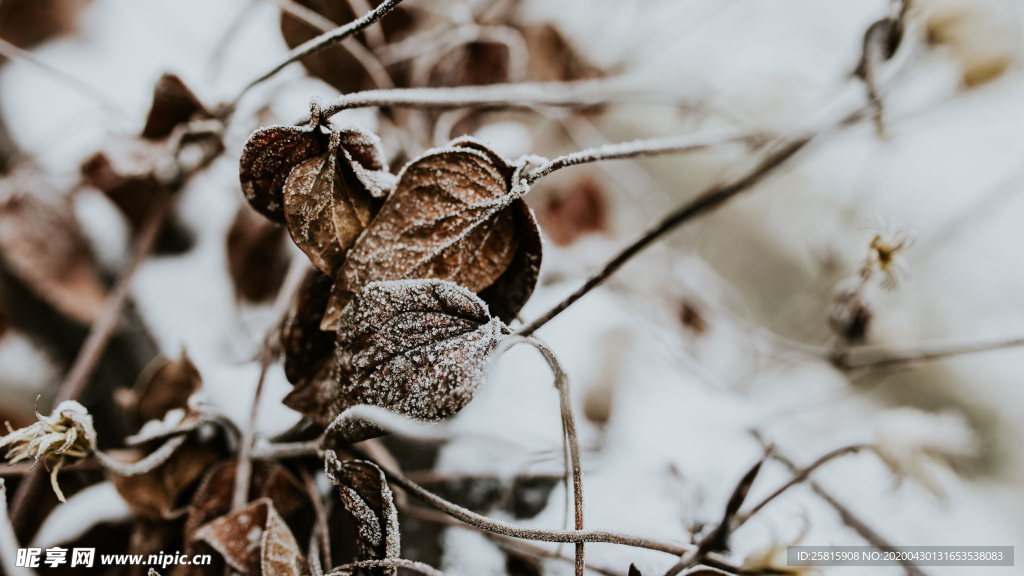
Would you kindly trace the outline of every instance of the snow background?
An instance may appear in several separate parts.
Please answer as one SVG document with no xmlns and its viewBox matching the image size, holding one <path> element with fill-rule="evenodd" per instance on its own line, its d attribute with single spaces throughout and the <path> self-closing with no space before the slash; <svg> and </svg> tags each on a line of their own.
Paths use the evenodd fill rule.
<svg viewBox="0 0 1024 576">
<path fill-rule="evenodd" d="M 854 382 L 828 365 L 793 353 L 767 332 L 803 341 L 824 342 L 828 296 L 836 281 L 857 271 L 877 221 L 914 229 L 919 239 L 907 256 L 911 274 L 894 293 L 878 293 L 871 340 L 878 343 L 1008 336 L 1024 332 L 1022 245 L 1024 128 L 1021 3 L 1006 0 L 923 0 L 909 39 L 883 73 L 891 139 L 879 140 L 870 124 L 846 131 L 801 155 L 800 163 L 641 256 L 538 333 L 555 349 L 571 379 L 584 447 L 587 526 L 686 542 L 692 522 L 716 522 L 735 482 L 762 454 L 748 430 L 757 428 L 800 464 L 847 443 L 870 442 L 890 428 L 901 438 L 960 436 L 964 426 L 978 439 L 981 457 L 963 474 L 929 466 L 946 498 L 937 497 L 912 478 L 899 484 L 876 456 L 866 453 L 827 465 L 814 478 L 888 540 L 899 545 L 1024 545 L 1024 388 L 1021 349 L 984 353 L 873 374 Z M 865 28 L 889 10 L 883 1 L 746 0 L 687 1 L 526 0 L 521 11 L 525 22 L 555 22 L 579 52 L 596 64 L 632 75 L 638 84 L 674 90 L 696 103 L 690 112 L 626 105 L 610 109 L 597 124 L 610 141 L 686 132 L 723 124 L 784 131 L 837 97 L 863 98 L 863 86 L 851 79 Z M 178 74 L 207 105 L 228 99 L 286 51 L 273 4 L 236 0 L 95 0 L 85 9 L 79 32 L 33 49 L 38 59 L 89 82 L 124 109 L 125 117 L 112 117 L 88 99 L 30 65 L 10 62 L 0 70 L 2 114 L 18 144 L 65 189 L 77 181 L 79 165 L 113 132 L 136 133 L 143 124 L 155 81 L 163 71 Z M 294 65 L 246 97 L 229 130 L 226 153 L 187 185 L 176 210 L 197 238 L 192 251 L 179 256 L 154 258 L 142 265 L 131 293 L 141 315 L 166 355 L 185 348 L 203 375 L 206 398 L 237 421 L 246 419 L 258 372 L 253 353 L 272 320 L 270 306 L 239 305 L 226 270 L 225 236 L 240 202 L 236 158 L 256 123 L 255 110 L 267 103 L 280 122 L 291 122 L 305 114 L 310 96 L 332 97 L 332 89 Z M 439 471 L 509 475 L 557 470 L 562 461 L 557 396 L 540 354 L 518 346 L 501 360 L 487 388 L 447 426 L 454 439 L 441 451 Z M 735 562 L 773 542 L 788 543 L 808 525 L 803 544 L 858 544 L 862 541 L 807 486 L 797 487 L 764 510 L 733 537 Z M 521 316 L 533 319 L 574 289 L 583 275 L 641 229 L 650 217 L 622 190 L 613 187 L 614 232 L 563 248 L 548 242 L 541 284 Z M 639 162 L 676 204 L 737 169 L 735 149 Z M 0 383 L 5 397 L 30 405 L 39 389 L 57 377 L 42 351 L 23 339 L 6 338 L 0 348 Z M 103 267 L 115 272 L 127 257 L 128 226 L 104 196 L 76 193 L 77 212 Z M 479 534 L 449 528 L 443 569 L 453 576 L 505 574 L 503 555 Z M 622 570 L 632 561 L 647 575 L 665 571 L 675 560 L 656 552 L 595 543 L 587 546 L 587 561 Z M 290 387 L 277 365 L 269 374 L 258 421 L 264 435 L 287 429 L 299 416 L 279 404 Z M 570 143 L 537 141 L 516 124 L 486 127 L 481 135 L 511 155 L 531 150 L 550 155 L 575 149 Z M 958 40 L 930 48 L 920 24 L 936 12 L 957 21 Z M 960 86 L 964 70 L 1001 56 L 1009 60 L 1007 72 L 968 91 Z M 698 337 L 676 321 L 680 299 L 696 302 L 710 328 Z M 758 500 L 790 477 L 781 464 L 768 463 L 747 500 Z M 565 514 L 565 494 L 557 487 L 533 525 L 561 528 Z M 602 427 L 581 417 L 585 402 L 610 402 L 610 419 Z M 242 24 L 215 68 L 210 58 L 229 24 L 244 12 Z M 373 112 L 353 110 L 334 120 L 377 128 Z M 844 568 L 827 574 L 900 574 L 900 568 Z M 928 567 L 926 574 L 974 574 L 977 569 Z M 549 561 L 550 574 L 570 573 L 572 564 Z M 1019 574 L 1016 568 L 987 568 L 984 574 Z"/>
</svg>

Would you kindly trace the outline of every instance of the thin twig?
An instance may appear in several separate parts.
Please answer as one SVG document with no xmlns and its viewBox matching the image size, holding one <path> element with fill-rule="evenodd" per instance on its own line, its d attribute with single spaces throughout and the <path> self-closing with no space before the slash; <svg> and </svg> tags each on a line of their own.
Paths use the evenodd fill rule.
<svg viewBox="0 0 1024 576">
<path fill-rule="evenodd" d="M 322 549 L 323 559 L 323 564 L 327 566 L 332 566 L 330 546 L 330 535 L 327 514 L 321 495 L 317 487 L 313 477 L 305 465 L 301 465 L 299 469 L 303 482 L 313 507 L 316 518 L 316 526 L 314 530 L 314 535 L 319 537 L 318 546 Z"/>
<path fill-rule="evenodd" d="M 588 81 L 501 84 L 484 86 L 469 86 L 445 88 L 416 88 L 364 91 L 341 96 L 323 108 L 322 117 L 327 118 L 344 110 L 355 108 L 385 106 L 398 106 L 422 108 L 453 108 L 486 106 L 530 109 L 540 106 L 548 106 L 582 108 L 616 102 L 644 102 L 683 106 L 690 105 L 679 96 L 668 92 L 661 92 L 631 88 L 619 82 L 604 80 Z"/>
<path fill-rule="evenodd" d="M 766 505 L 792 487 L 803 482 L 818 468 L 830 461 L 850 454 L 854 454 L 871 447 L 864 444 L 858 444 L 839 448 L 824 455 L 811 464 L 795 473 L 792 479 L 754 506 L 747 512 L 737 515 L 732 528 L 734 530 L 743 524 L 762 509 Z"/>
<path fill-rule="evenodd" d="M 248 421 L 241 440 L 236 469 L 232 501 L 232 510 L 236 511 L 245 507 L 247 503 L 252 469 L 252 453 L 256 430 L 256 422 L 260 400 L 268 369 L 272 362 L 274 355 L 270 346 L 264 346 L 260 361 L 260 373 Z"/>
<path fill-rule="evenodd" d="M 318 455 L 320 450 L 319 443 L 315 441 L 258 444 L 253 447 L 252 454 L 252 458 L 256 460 L 275 460 L 295 458 L 301 458 Z"/>
<path fill-rule="evenodd" d="M 128 298 L 133 278 L 139 267 L 152 250 L 170 206 L 171 194 L 162 190 L 154 200 L 140 232 L 132 256 L 106 300 L 103 308 L 93 324 L 58 392 L 55 405 L 63 401 L 78 398 L 83 391 L 95 367 L 102 355 L 121 318 L 121 312 Z M 11 511 L 12 523 L 17 530 L 34 497 L 45 474 L 42 467 L 38 467 L 22 480 L 14 496 Z"/>
<path fill-rule="evenodd" d="M 0 565 L 3 569 L 4 573 L 10 576 L 35 576 L 37 572 L 30 568 L 17 566 L 17 553 L 20 548 L 15 532 L 8 515 L 6 489 L 4 479 L 0 478 Z"/>
<path fill-rule="evenodd" d="M 381 22 L 376 22 L 365 28 L 363 32 L 367 44 L 371 50 L 375 50 L 385 44 L 386 40 Z M 370 12 L 373 8 L 367 0 L 348 0 L 348 4 L 352 10 L 354 15 L 365 14 Z"/>
<path fill-rule="evenodd" d="M 671 213 L 655 224 L 589 277 L 583 285 L 564 300 L 540 317 L 517 331 L 518 335 L 529 336 L 602 282 L 629 260 L 633 256 L 679 225 L 698 216 L 717 208 L 738 194 L 752 188 L 804 147 L 814 137 L 805 135 L 782 142 L 753 169 L 739 179 L 729 184 L 714 186 L 683 206 Z"/>
<path fill-rule="evenodd" d="M 867 345 L 840 349 L 833 353 L 831 359 L 835 366 L 845 370 L 907 363 L 917 361 L 930 360 L 965 354 L 1003 349 L 1024 345 L 1024 336 L 975 341 L 962 341 L 936 342 L 902 346 L 880 345 Z"/>
<path fill-rule="evenodd" d="M 326 576 L 350 576 L 356 568 L 367 568 L 384 567 L 403 568 L 418 572 L 427 576 L 445 576 L 444 573 L 424 563 L 410 560 L 393 558 L 395 559 L 368 560 L 356 562 L 333 568 Z"/>
<path fill-rule="evenodd" d="M 858 518 L 853 512 L 839 502 L 835 498 L 816 482 L 810 480 L 808 484 L 814 492 L 836 510 L 844 523 L 855 531 L 871 545 L 882 550 L 895 553 L 897 549 L 863 521 Z M 798 474 L 801 469 L 775 446 L 769 456 L 781 463 L 789 469 L 791 473 Z M 921 569 L 908 560 L 902 559 L 900 561 L 908 576 L 927 576 Z M 753 430 L 752 435 L 764 446 L 768 446 L 760 432 Z"/>
<path fill-rule="evenodd" d="M 254 80 L 243 89 L 235 100 L 236 104 L 249 89 L 269 78 L 288 65 L 325 49 L 364 29 L 379 20 L 403 0 L 385 0 L 372 11 L 357 19 L 333 30 L 316 37 L 298 46 L 290 51 L 286 59 L 258 78 Z"/>
<path fill-rule="evenodd" d="M 349 37 L 341 41 L 341 45 L 358 61 L 379 89 L 390 89 L 395 87 L 394 82 L 383 65 L 374 54 L 354 38 Z M 338 25 L 318 12 L 292 0 L 268 0 L 283 11 L 298 19 L 323 33 L 336 29 Z"/>
<path fill-rule="evenodd" d="M 554 159 L 532 171 L 526 178 L 527 185 L 531 185 L 541 178 L 559 169 L 586 163 L 616 159 L 624 159 L 698 150 L 738 142 L 763 143 L 766 137 L 762 134 L 743 134 L 732 131 L 727 133 L 686 135 L 647 139 L 605 145 L 572 153 Z"/>
<path fill-rule="evenodd" d="M 31 53 L 5 40 L 0 37 L 0 54 L 12 60 L 25 62 L 44 71 L 60 81 L 91 99 L 107 113 L 121 121 L 125 121 L 130 118 L 123 108 L 101 91 L 92 85 L 76 77 L 55 68 L 39 60 Z"/>
</svg>

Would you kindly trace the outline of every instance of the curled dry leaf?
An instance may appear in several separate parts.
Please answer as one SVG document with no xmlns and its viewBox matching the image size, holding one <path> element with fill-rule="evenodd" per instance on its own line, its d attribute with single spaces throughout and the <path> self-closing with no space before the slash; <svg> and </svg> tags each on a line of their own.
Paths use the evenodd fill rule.
<svg viewBox="0 0 1024 576">
<path fill-rule="evenodd" d="M 202 378 L 198 370 L 183 349 L 178 358 L 173 359 L 165 358 L 154 363 L 140 380 L 140 384 L 136 390 L 138 397 L 136 412 L 139 422 L 147 422 L 153 420 L 162 420 L 169 410 L 188 408 L 188 398 L 202 387 Z"/>
<path fill-rule="evenodd" d="M 325 459 L 325 470 L 331 481 L 338 487 L 340 498 L 355 532 L 360 560 L 398 559 L 400 554 L 400 536 L 396 509 L 392 492 L 381 469 L 371 462 L 360 460 L 340 462 L 333 451 L 327 451 Z M 397 569 L 381 567 L 365 570 L 375 576 L 395 576 Z"/>
<path fill-rule="evenodd" d="M 326 330 L 337 328 L 339 318 L 352 296 L 372 281 L 432 278 L 452 281 L 480 294 L 502 320 L 510 321 L 525 303 L 535 286 L 541 258 L 541 241 L 533 213 L 512 189 L 519 170 L 499 155 L 475 140 L 464 138 L 452 142 L 448 147 L 429 151 L 403 168 L 394 190 L 373 221 L 349 252 L 339 274 L 321 327 Z"/>
<path fill-rule="evenodd" d="M 184 528 L 185 553 L 192 553 L 196 534 L 200 527 L 230 511 L 236 465 L 234 461 L 228 461 L 214 467 L 204 477 L 191 500 Z M 276 511 L 286 518 L 297 512 L 308 503 L 306 493 L 301 484 L 288 471 L 278 464 L 266 461 L 254 461 L 252 480 L 250 485 L 249 500 L 268 498 L 273 504 Z"/>
<path fill-rule="evenodd" d="M 68 199 L 46 189 L 45 183 L 28 168 L 21 167 L 0 182 L 0 252 L 10 270 L 55 308 L 69 317 L 85 324 L 91 323 L 100 312 L 105 301 L 106 291 L 100 282 L 95 263 Z"/>
<path fill-rule="evenodd" d="M 150 472 L 135 476 L 110 475 L 111 480 L 118 492 L 136 515 L 156 520 L 176 517 L 172 513 L 178 506 L 178 498 L 204 474 L 209 466 L 215 462 L 219 455 L 211 446 L 193 441 L 189 441 L 175 452 L 166 463 Z"/>
<path fill-rule="evenodd" d="M 336 334 L 320 330 L 320 323 L 326 309 L 333 279 L 316 269 L 310 269 L 299 288 L 293 307 L 283 327 L 281 337 L 284 359 L 284 368 L 286 376 L 292 384 L 298 385 L 312 378 L 325 362 L 330 362 L 335 344 Z"/>
<path fill-rule="evenodd" d="M 284 217 L 293 240 L 320 270 L 333 277 L 344 260 L 346 253 L 380 209 L 382 199 L 389 193 L 394 184 L 394 177 L 390 174 L 377 136 L 358 127 L 350 127 L 333 132 L 327 153 L 304 161 L 291 170 L 283 189 Z"/>
<path fill-rule="evenodd" d="M 260 498 L 242 509 L 216 519 L 200 527 L 195 534 L 196 539 L 206 542 L 223 557 L 228 565 L 243 576 L 297 576 L 309 574 L 306 562 L 291 531 L 269 498 Z"/>
<path fill-rule="evenodd" d="M 485 302 L 464 287 L 443 280 L 421 279 L 372 283 L 364 288 L 346 309 L 340 321 L 333 378 L 317 378 L 293 390 L 284 400 L 285 404 L 326 426 L 348 407 L 363 404 L 378 406 L 420 421 L 437 421 L 450 417 L 466 405 L 485 378 L 489 356 L 507 329 L 498 318 L 491 318 Z"/>
<path fill-rule="evenodd" d="M 344 94 L 371 87 L 370 78 L 361 64 L 348 50 L 341 46 L 334 46 L 302 59 L 301 63 L 311 74 L 327 82 Z M 289 49 L 294 48 L 322 33 L 323 31 L 282 10 L 280 26 L 282 35 Z M 319 13 L 338 26 L 347 23 L 357 18 L 350 4 L 345 0 L 318 1 L 314 0 L 298 0 L 298 3 Z"/>
<path fill-rule="evenodd" d="M 273 126 L 261 128 L 254 132 L 244 146 L 239 162 L 239 178 L 243 193 L 252 207 L 272 221 L 284 223 L 283 187 L 292 169 L 309 159 L 323 155 L 328 148 L 328 136 L 320 126 L 319 107 L 315 102 L 312 106 L 310 125 L 304 127 L 286 126 Z"/>
<path fill-rule="evenodd" d="M 248 301 L 259 302 L 272 298 L 283 280 L 287 269 L 286 253 L 284 249 L 284 229 L 262 217 L 246 204 L 241 204 L 228 234 L 227 241 L 228 266 L 236 294 Z"/>
<path fill-rule="evenodd" d="M 195 95 L 177 75 L 164 73 L 156 84 L 152 103 L 142 135 L 145 139 L 158 140 L 169 136 L 176 126 L 194 119 L 207 119 L 212 117 Z"/>
</svg>

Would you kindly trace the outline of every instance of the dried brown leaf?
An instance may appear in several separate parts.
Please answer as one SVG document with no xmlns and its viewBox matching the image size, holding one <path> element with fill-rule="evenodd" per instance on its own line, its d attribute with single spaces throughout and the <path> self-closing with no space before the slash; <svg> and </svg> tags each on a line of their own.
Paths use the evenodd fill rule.
<svg viewBox="0 0 1024 576">
<path fill-rule="evenodd" d="M 604 74 L 599 69 L 586 63 L 552 24 L 542 24 L 534 26 L 527 26 L 520 29 L 526 43 L 529 56 L 528 80 L 538 82 L 581 80 L 599 78 Z"/>
<path fill-rule="evenodd" d="M 190 553 L 198 528 L 214 519 L 230 512 L 236 463 L 228 460 L 211 469 L 203 479 L 191 500 L 184 528 L 185 551 Z M 253 468 L 253 474 L 249 492 L 249 499 L 269 498 L 278 512 L 286 518 L 297 512 L 308 503 L 306 493 L 301 484 L 286 470 L 278 464 L 265 461 L 255 461 Z"/>
<path fill-rule="evenodd" d="M 84 324 L 92 323 L 105 303 L 106 291 L 100 281 L 94 260 L 76 220 L 69 199 L 47 189 L 45 182 L 29 168 L 21 167 L 0 182 L 0 251 L 9 269 L 44 299 L 64 314 Z"/>
<path fill-rule="evenodd" d="M 608 208 L 607 201 L 601 188 L 593 179 L 585 177 L 576 181 L 566 193 L 552 194 L 547 197 L 540 211 L 540 217 L 545 232 L 556 244 L 564 246 L 571 244 L 586 234 L 608 232 Z"/>
<path fill-rule="evenodd" d="M 165 358 L 154 365 L 144 377 L 136 391 L 139 399 L 135 409 L 140 422 L 163 419 L 169 410 L 188 408 L 188 398 L 202 386 L 202 377 L 184 350 L 176 359 Z"/>
<path fill-rule="evenodd" d="M 509 46 L 500 42 L 474 41 L 454 47 L 442 56 L 432 67 L 429 74 L 428 86 L 453 86 L 484 85 L 508 82 L 510 78 L 511 55 Z"/>
<path fill-rule="evenodd" d="M 165 464 L 145 474 L 134 476 L 110 475 L 111 480 L 119 493 L 136 515 L 152 519 L 167 519 L 173 517 L 172 511 L 178 508 L 178 498 L 187 489 L 200 479 L 210 465 L 214 463 L 219 456 L 218 451 L 206 444 L 190 441 L 178 449 Z"/>
<path fill-rule="evenodd" d="M 0 38 L 22 48 L 32 46 L 57 35 L 67 34 L 76 28 L 76 21 L 81 10 L 89 0 L 6 0 L 0 4 Z"/>
<path fill-rule="evenodd" d="M 336 334 L 320 330 L 320 323 L 325 311 L 333 282 L 332 278 L 315 269 L 310 269 L 299 288 L 294 305 L 282 330 L 281 339 L 284 357 L 284 368 L 286 376 L 292 384 L 298 385 L 312 378 L 326 361 L 332 363 Z"/>
<path fill-rule="evenodd" d="M 376 135 L 355 127 L 333 132 L 327 154 L 304 161 L 292 170 L 283 189 L 284 215 L 292 238 L 320 270 L 333 277 L 345 259 L 346 253 L 380 209 L 381 201 L 393 186 L 393 176 L 389 173 Z"/>
<path fill-rule="evenodd" d="M 400 535 L 396 509 L 392 492 L 381 469 L 371 462 L 360 460 L 339 461 L 334 451 L 327 451 L 325 461 L 325 469 L 329 478 L 339 489 L 339 495 L 356 535 L 356 542 L 360 560 L 398 559 L 400 554 Z M 368 569 L 363 572 L 377 576 L 394 576 L 398 571 L 394 568 L 379 567 Z"/>
<path fill-rule="evenodd" d="M 379 406 L 411 418 L 426 421 L 438 421 L 453 415 L 468 403 L 485 378 L 489 355 L 507 330 L 499 319 L 491 317 L 484 302 L 467 289 L 448 281 L 420 279 L 371 283 L 360 292 L 346 309 L 339 323 L 336 356 L 332 378 L 316 378 L 292 391 L 284 400 L 285 404 L 326 425 L 349 407 L 362 404 Z"/>
<path fill-rule="evenodd" d="M 273 126 L 261 128 L 253 133 L 243 148 L 239 165 L 239 175 L 242 191 L 252 207 L 268 218 L 279 223 L 285 223 L 282 193 L 285 182 L 291 170 L 308 159 L 323 155 L 327 151 L 328 137 L 317 124 L 319 114 L 317 110 L 311 124 L 305 127 L 285 126 Z"/>
<path fill-rule="evenodd" d="M 184 123 L 194 118 L 210 118 L 210 114 L 194 94 L 177 75 L 164 73 L 156 84 L 152 103 L 142 135 L 146 139 L 157 140 L 167 137 L 178 124 Z"/>
<path fill-rule="evenodd" d="M 200 527 L 194 537 L 207 543 L 223 557 L 228 565 L 244 576 L 297 576 L 309 574 L 308 566 L 291 531 L 269 498 L 260 498 L 242 509 L 220 517 Z"/>
<path fill-rule="evenodd" d="M 321 328 L 334 330 L 345 306 L 360 289 L 374 281 L 426 278 L 450 280 L 477 293 L 496 283 L 509 269 L 513 270 L 489 295 L 502 319 L 510 321 L 532 291 L 540 258 L 539 233 L 529 209 L 511 192 L 516 169 L 500 156 L 475 140 L 461 138 L 445 148 L 429 151 L 403 168 L 394 190 L 377 216 L 349 252 L 340 272 Z"/>
<path fill-rule="evenodd" d="M 247 204 L 241 204 L 227 236 L 228 265 L 236 294 L 249 301 L 256 302 L 266 301 L 274 296 L 284 278 L 287 268 L 286 253 L 284 249 L 285 232 L 284 228 L 262 217 Z"/>
<path fill-rule="evenodd" d="M 342 46 L 334 46 L 307 57 L 300 61 L 310 74 L 319 78 L 332 85 L 343 94 L 373 87 L 369 76 L 358 60 Z M 289 50 L 319 35 L 322 31 L 282 10 L 280 27 L 282 35 Z M 298 0 L 298 3 L 314 10 L 339 26 L 357 18 L 350 5 L 346 0 Z"/>
</svg>

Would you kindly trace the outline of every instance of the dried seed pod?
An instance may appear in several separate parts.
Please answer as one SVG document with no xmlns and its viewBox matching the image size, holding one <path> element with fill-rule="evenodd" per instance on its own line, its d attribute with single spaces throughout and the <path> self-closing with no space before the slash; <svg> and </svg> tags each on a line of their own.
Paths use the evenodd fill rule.
<svg viewBox="0 0 1024 576">
<path fill-rule="evenodd" d="M 339 495 L 356 535 L 356 542 L 360 560 L 398 559 L 400 554 L 400 536 L 396 509 L 392 492 L 381 469 L 371 462 L 360 460 L 339 461 L 334 451 L 328 450 L 325 459 L 325 468 L 328 478 L 339 488 Z M 388 567 L 370 568 L 363 572 L 375 576 L 395 576 L 397 569 Z"/>
<path fill-rule="evenodd" d="M 354 126 L 333 132 L 327 153 L 304 161 L 290 172 L 283 189 L 284 217 L 293 240 L 320 270 L 333 277 L 345 259 L 346 253 L 379 210 L 383 199 L 393 186 L 394 177 L 388 171 L 377 136 Z"/>
<path fill-rule="evenodd" d="M 421 279 L 371 283 L 355 297 L 340 320 L 335 362 L 332 373 L 296 388 L 284 400 L 285 404 L 326 425 L 347 408 L 362 404 L 379 406 L 416 420 L 437 421 L 450 417 L 466 405 L 485 378 L 490 353 L 508 330 L 499 320 L 491 317 L 484 301 L 465 288 L 448 281 Z"/>
<path fill-rule="evenodd" d="M 370 282 L 419 278 L 434 278 L 452 281 L 480 294 L 503 320 L 510 321 L 526 301 L 536 285 L 541 255 L 541 239 L 532 211 L 512 191 L 518 169 L 475 139 L 459 139 L 444 148 L 429 151 L 403 168 L 394 189 L 377 216 L 351 249 L 338 274 L 322 329 L 335 329 L 344 308 L 355 294 Z"/>
</svg>

